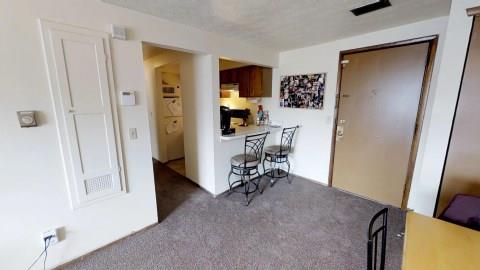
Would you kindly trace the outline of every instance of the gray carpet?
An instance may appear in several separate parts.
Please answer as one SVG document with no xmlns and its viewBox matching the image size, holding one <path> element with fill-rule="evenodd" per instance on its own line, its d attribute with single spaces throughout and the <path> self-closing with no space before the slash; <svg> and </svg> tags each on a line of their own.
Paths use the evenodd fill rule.
<svg viewBox="0 0 480 270">
<path fill-rule="evenodd" d="M 295 176 L 291 184 L 280 180 L 273 188 L 267 187 L 263 195 L 256 195 L 248 207 L 243 206 L 244 198 L 242 194 L 222 195 L 216 199 L 181 176 L 162 165 L 156 164 L 157 188 L 160 224 L 131 236 L 66 265 L 58 269 L 109 269 L 122 270 L 173 269 L 304 269 L 353 270 L 366 269 L 366 230 L 370 217 L 383 206 Z M 400 209 L 389 208 L 389 231 L 387 253 L 387 270 L 400 269 L 402 253 L 403 240 L 395 235 L 404 231 L 405 215 Z"/>
</svg>

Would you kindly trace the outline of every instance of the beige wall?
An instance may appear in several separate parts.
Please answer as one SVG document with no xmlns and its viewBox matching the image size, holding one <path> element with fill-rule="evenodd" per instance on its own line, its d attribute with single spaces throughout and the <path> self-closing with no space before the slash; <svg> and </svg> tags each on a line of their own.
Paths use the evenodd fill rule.
<svg viewBox="0 0 480 270">
<path fill-rule="evenodd" d="M 181 70 L 181 83 L 183 91 L 184 134 L 185 163 L 186 171 L 186 177 L 195 182 L 204 189 L 212 194 L 216 194 L 215 175 L 215 153 L 214 148 L 215 132 L 213 119 L 216 112 L 219 113 L 219 108 L 214 101 L 218 99 L 218 90 L 215 90 L 214 83 L 215 74 L 218 74 L 218 69 L 215 69 L 214 63 L 218 62 L 217 58 L 210 55 L 191 55 L 182 59 L 180 70 Z"/>
<path fill-rule="evenodd" d="M 433 214 L 444 163 L 457 97 L 460 86 L 467 49 L 469 40 L 472 18 L 466 16 L 466 9 L 470 7 L 480 6 L 480 0 L 454 0 L 452 4 L 448 22 L 443 50 L 439 52 L 441 60 L 436 63 L 439 68 L 438 80 L 436 84 L 435 91 L 430 94 L 429 99 L 431 106 L 431 112 L 426 116 L 425 123 L 425 130 L 422 135 L 423 149 L 419 156 L 415 171 L 414 180 L 412 184 L 408 207 L 412 208 L 421 213 L 429 215 Z"/>
<path fill-rule="evenodd" d="M 187 161 L 187 174 L 212 193 L 218 194 L 227 189 L 228 157 L 241 150 L 241 145 L 228 145 L 220 141 L 218 57 L 223 56 L 265 66 L 277 66 L 278 57 L 277 52 L 251 46 L 240 41 L 226 38 L 94 0 L 17 0 L 13 1 L 0 1 L 0 15 L 2 19 L 0 51 L 0 116 L 0 215 L 2 219 L 0 249 L 0 261 L 3 269 L 25 269 L 42 250 L 41 233 L 52 227 L 65 227 L 66 239 L 50 249 L 47 264 L 49 268 L 66 262 L 156 222 L 156 215 L 151 158 L 148 87 L 143 72 L 141 40 L 197 53 L 188 60 L 192 76 L 192 99 L 185 105 L 195 117 L 189 123 L 185 122 L 185 132 L 194 135 L 186 139 L 185 145 L 196 158 Z M 281 53 L 281 68 L 274 71 L 273 98 L 267 99 L 272 118 L 288 124 L 302 123 L 297 139 L 298 145 L 292 160 L 294 173 L 325 183 L 327 179 L 338 56 L 340 50 L 354 48 L 432 34 L 440 34 L 441 38 L 436 67 L 441 67 L 438 78 L 434 80 L 412 188 L 409 206 L 422 213 L 432 213 L 449 133 L 456 95 L 460 81 L 464 55 L 468 41 L 468 25 L 471 20 L 464 15 L 464 8 L 480 4 L 479 0 L 458 0 L 453 2 L 450 18 L 441 18 L 399 27 L 297 50 Z M 112 41 L 112 57 L 116 91 L 137 90 L 138 106 L 119 108 L 121 133 L 127 176 L 128 194 L 74 211 L 70 209 L 47 78 L 37 19 L 41 18 L 107 32 L 111 24 L 127 25 L 130 41 Z M 278 108 L 278 75 L 328 71 L 325 111 L 306 111 Z M 19 128 L 15 112 L 21 110 L 38 110 L 40 127 L 25 129 Z M 139 140 L 130 141 L 127 136 L 129 127 L 137 127 Z M 191 69 L 204 70 L 194 76 Z M 446 29 L 447 39 L 443 47 Z"/>
<path fill-rule="evenodd" d="M 280 53 L 280 67 L 274 71 L 273 88 L 273 99 L 265 99 L 266 108 L 271 110 L 271 118 L 282 122 L 288 125 L 301 124 L 301 128 L 298 133 L 296 149 L 292 157 L 293 173 L 306 177 L 324 184 L 328 183 L 331 144 L 338 66 L 338 57 L 340 51 L 430 35 L 436 35 L 440 36 L 430 92 L 428 97 L 426 113 L 423 126 L 408 204 L 408 208 L 427 215 L 433 214 L 443 167 L 448 141 L 468 43 L 472 18 L 466 17 L 466 8 L 480 5 L 480 0 L 457 0 L 452 2 L 452 7 L 449 16 L 402 26 L 305 48 Z M 307 73 L 313 72 L 327 72 L 327 87 L 325 97 L 325 108 L 319 111 L 309 110 L 280 108 L 278 103 L 279 83 L 279 76 L 283 75 Z"/>
<path fill-rule="evenodd" d="M 166 72 L 164 68 L 160 68 L 161 76 L 162 74 L 161 79 L 163 83 L 164 81 L 166 85 L 168 85 L 175 86 L 180 85 L 180 71 L 174 73 L 172 72 Z M 180 95 L 181 97 L 181 92 Z"/>
<path fill-rule="evenodd" d="M 429 120 L 436 90 L 439 67 L 441 66 L 443 46 L 445 38 L 445 32 L 449 17 L 442 17 L 352 37 L 305 48 L 280 53 L 280 67 L 274 70 L 273 81 L 273 93 L 272 98 L 264 98 L 265 108 L 270 110 L 271 119 L 282 123 L 286 126 L 300 124 L 301 126 L 297 134 L 297 142 L 295 146 L 295 151 L 291 157 L 292 169 L 293 173 L 327 185 L 329 175 L 331 147 L 338 73 L 339 55 L 340 51 L 387 43 L 432 35 L 440 35 L 439 44 L 427 108 L 427 116 L 424 122 L 416 168 L 416 173 L 422 167 L 423 155 L 426 145 L 425 137 L 429 132 Z M 304 74 L 318 72 L 327 72 L 324 106 L 323 110 L 310 110 L 279 107 L 279 79 L 281 75 Z M 424 213 L 430 213 L 415 204 L 415 208 Z M 413 196 L 421 196 L 413 188 Z M 414 178 L 414 182 L 418 180 L 417 173 Z"/>
<path fill-rule="evenodd" d="M 219 59 L 219 69 L 220 71 L 229 69 L 238 68 L 246 66 L 250 65 L 249 64 L 244 62 L 238 62 L 230 60 L 223 59 Z"/>
<path fill-rule="evenodd" d="M 141 40 L 204 54 L 191 63 L 208 71 L 197 78 L 203 98 L 210 102 L 202 102 L 195 108 L 201 112 L 194 122 L 200 121 L 197 130 L 189 130 L 195 135 L 192 139 L 204 148 L 196 150 L 206 162 L 204 169 L 195 163 L 190 174 L 197 174 L 200 183 L 210 190 L 214 190 L 215 182 L 213 160 L 213 110 L 212 97 L 218 90 L 218 86 L 212 87 L 214 67 L 218 68 L 218 55 L 246 59 L 258 63 L 276 65 L 277 53 L 245 44 L 240 41 L 222 37 L 94 0 L 17 0 L 13 1 L 0 1 L 0 16 L 2 20 L 0 50 L 0 95 L 0 116 L 0 215 L 2 219 L 0 230 L 3 238 L 0 242 L 0 264 L 2 269 L 26 269 L 43 248 L 40 235 L 49 228 L 65 227 L 65 240 L 50 248 L 46 268 L 51 268 L 87 253 L 156 222 L 156 209 L 151 159 L 152 155 L 148 116 L 149 109 L 143 64 Z M 127 26 L 129 41 L 111 41 L 115 92 L 126 90 L 136 90 L 138 105 L 118 108 L 125 163 L 128 193 L 74 211 L 70 208 L 46 71 L 38 22 L 38 18 L 108 32 L 112 23 Z M 18 124 L 16 114 L 20 110 L 38 110 L 40 127 L 21 129 Z M 128 140 L 128 130 L 131 126 L 137 128 L 138 140 Z"/>
</svg>

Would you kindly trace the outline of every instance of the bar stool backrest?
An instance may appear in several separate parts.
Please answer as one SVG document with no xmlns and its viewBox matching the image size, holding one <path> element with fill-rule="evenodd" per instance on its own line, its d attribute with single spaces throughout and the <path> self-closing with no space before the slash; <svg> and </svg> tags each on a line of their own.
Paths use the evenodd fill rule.
<svg viewBox="0 0 480 270">
<path fill-rule="evenodd" d="M 247 162 L 257 160 L 261 160 L 261 158 L 263 153 L 263 149 L 266 139 L 267 135 L 271 132 L 266 132 L 260 134 L 250 135 L 245 137 L 244 155 L 244 159 L 245 161 L 244 166 L 246 167 Z"/>
<path fill-rule="evenodd" d="M 385 270 L 385 262 L 387 234 L 387 228 L 388 208 L 384 208 L 373 216 L 369 224 L 368 232 L 367 253 L 367 270 Z M 381 225 L 374 228 L 374 226 L 377 220 L 381 220 Z M 380 246 L 378 248 L 378 238 L 381 233 Z M 380 255 L 380 260 L 377 259 L 378 255 Z M 380 249 L 380 252 L 377 251 Z"/>
<path fill-rule="evenodd" d="M 280 155 L 287 155 L 290 153 L 293 139 L 295 134 L 296 130 L 299 126 L 297 124 L 297 126 L 286 128 L 283 129 L 281 138 L 280 147 Z"/>
</svg>

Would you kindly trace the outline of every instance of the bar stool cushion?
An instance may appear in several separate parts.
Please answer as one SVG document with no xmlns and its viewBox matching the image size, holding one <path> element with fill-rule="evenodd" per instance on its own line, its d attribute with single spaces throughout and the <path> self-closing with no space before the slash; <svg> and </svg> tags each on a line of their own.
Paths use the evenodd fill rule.
<svg viewBox="0 0 480 270">
<path fill-rule="evenodd" d="M 271 155 L 280 155 L 280 145 L 272 145 L 265 148 L 265 153 Z M 282 155 L 288 155 L 288 151 L 287 150 L 283 150 L 282 153 Z"/>
<path fill-rule="evenodd" d="M 260 160 L 254 155 L 250 155 L 238 154 L 240 155 L 236 155 L 231 158 L 231 164 L 234 166 L 238 167 L 242 166 L 251 167 L 257 166 L 260 162 Z M 246 160 L 245 159 L 246 156 Z"/>
</svg>

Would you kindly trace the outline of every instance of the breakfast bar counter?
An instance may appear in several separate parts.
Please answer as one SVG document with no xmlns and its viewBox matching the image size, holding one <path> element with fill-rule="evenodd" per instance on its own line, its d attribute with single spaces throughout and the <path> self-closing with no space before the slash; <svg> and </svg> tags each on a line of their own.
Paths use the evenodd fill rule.
<svg viewBox="0 0 480 270">
<path fill-rule="evenodd" d="M 266 132 L 270 132 L 266 138 L 264 147 L 279 144 L 281 135 L 283 130 L 283 123 L 276 124 L 270 126 L 264 125 L 257 126 L 253 124 L 246 127 L 243 127 L 236 124 L 231 124 L 230 127 L 235 128 L 235 134 L 217 137 L 218 139 L 216 147 L 219 149 L 215 154 L 216 166 L 216 177 L 219 179 L 218 184 L 218 189 L 217 193 L 220 194 L 229 189 L 228 175 L 231 169 L 231 159 L 235 156 L 244 153 L 245 149 L 245 140 L 246 136 L 260 134 Z M 263 173 L 263 167 L 260 172 Z M 235 180 L 233 176 L 231 180 Z"/>
<path fill-rule="evenodd" d="M 229 141 L 233 140 L 242 139 L 249 135 L 253 135 L 262 133 L 266 132 L 275 133 L 282 130 L 282 127 L 278 125 L 273 126 L 263 125 L 258 126 L 254 125 L 250 125 L 245 127 L 241 126 L 234 126 L 235 130 L 235 134 L 226 135 L 222 135 L 221 138 L 222 141 Z"/>
</svg>

